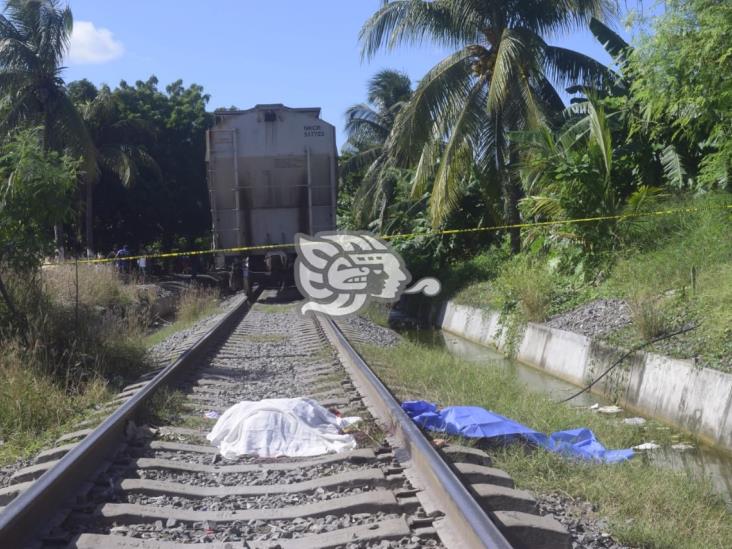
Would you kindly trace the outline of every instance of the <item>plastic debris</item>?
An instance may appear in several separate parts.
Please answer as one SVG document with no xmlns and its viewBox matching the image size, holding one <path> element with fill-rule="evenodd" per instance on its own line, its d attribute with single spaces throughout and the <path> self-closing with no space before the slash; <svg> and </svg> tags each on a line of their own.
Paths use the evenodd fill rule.
<svg viewBox="0 0 732 549">
<path fill-rule="evenodd" d="M 695 448 L 695 446 L 690 444 L 684 443 L 678 443 L 672 445 L 671 448 L 678 451 L 684 451 L 691 450 Z"/>
<path fill-rule="evenodd" d="M 636 426 L 640 426 L 644 425 L 648 422 L 645 418 L 639 417 L 634 417 L 630 418 L 626 418 L 622 420 L 623 424 Z"/>
<path fill-rule="evenodd" d="M 220 416 L 219 412 L 211 410 L 204 412 L 204 417 L 208 418 L 209 419 L 218 419 Z"/>
<path fill-rule="evenodd" d="M 633 447 L 634 450 L 641 451 L 651 451 L 660 448 L 660 445 L 652 441 L 650 442 L 643 443 L 641 444 Z"/>
<path fill-rule="evenodd" d="M 357 443 L 350 434 L 341 434 L 341 430 L 361 420 L 357 417 L 337 417 L 312 399 L 300 398 L 284 399 L 266 399 L 259 401 L 243 401 L 227 409 L 221 416 L 206 438 L 218 447 L 223 458 L 231 459 L 244 455 L 251 455 L 261 457 L 305 457 L 356 449 Z"/>
<path fill-rule="evenodd" d="M 608 405 L 610 406 L 605 406 L 597 408 L 597 411 L 601 413 L 608 414 L 615 414 L 619 413 L 623 411 L 623 409 L 615 405 Z"/>
<path fill-rule="evenodd" d="M 451 406 L 438 411 L 436 404 L 423 401 L 410 401 L 402 403 L 402 407 L 415 423 L 428 430 L 472 438 L 491 438 L 507 442 L 523 439 L 551 451 L 579 458 L 610 463 L 624 461 L 633 457 L 633 449 L 607 450 L 595 437 L 591 430 L 584 428 L 555 432 L 548 436 L 498 414 L 480 407 L 466 406 Z"/>
<path fill-rule="evenodd" d="M 591 410 L 595 410 L 599 409 L 600 406 L 599 403 L 595 403 L 588 408 Z"/>
</svg>

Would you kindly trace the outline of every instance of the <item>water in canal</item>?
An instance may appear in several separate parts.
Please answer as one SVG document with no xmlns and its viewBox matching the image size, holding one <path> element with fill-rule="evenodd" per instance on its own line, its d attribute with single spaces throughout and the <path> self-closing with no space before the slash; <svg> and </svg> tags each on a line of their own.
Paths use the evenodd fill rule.
<svg viewBox="0 0 732 549">
<path fill-rule="evenodd" d="M 439 330 L 410 330 L 401 332 L 406 338 L 425 345 L 443 348 L 456 356 L 481 365 L 487 368 L 504 368 L 514 373 L 530 390 L 547 394 L 557 400 L 567 397 L 577 391 L 577 387 L 562 380 L 538 370 L 506 358 L 498 352 L 488 347 L 474 343 L 455 335 Z M 689 471 L 696 475 L 704 475 L 710 478 L 716 490 L 722 494 L 732 509 L 732 455 L 707 446 L 695 444 L 694 449 L 684 450 L 674 450 L 667 446 L 646 453 L 649 460 L 657 465 L 678 470 Z M 577 406 L 590 406 L 596 403 L 607 404 L 602 398 L 594 394 L 584 393 L 571 401 Z"/>
</svg>

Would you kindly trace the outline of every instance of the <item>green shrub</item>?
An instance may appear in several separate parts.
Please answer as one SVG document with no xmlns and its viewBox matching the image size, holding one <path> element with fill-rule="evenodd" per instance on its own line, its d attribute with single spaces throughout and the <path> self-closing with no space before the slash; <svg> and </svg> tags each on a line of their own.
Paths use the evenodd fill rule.
<svg viewBox="0 0 732 549">
<path fill-rule="evenodd" d="M 643 340 L 649 341 L 663 334 L 667 331 L 667 324 L 665 312 L 659 298 L 654 296 L 640 295 L 630 301 L 630 307 L 633 324 Z"/>
<path fill-rule="evenodd" d="M 79 419 L 84 411 L 108 397 L 107 386 L 118 388 L 147 369 L 146 351 L 142 341 L 145 325 L 138 316 L 134 306 L 103 308 L 92 299 L 76 302 L 63 293 L 49 294 L 51 285 L 40 283 L 41 276 L 21 275 L 7 270 L 2 273 L 13 301 L 24 318 L 23 330 L 19 330 L 8 324 L 0 324 L 0 343 L 4 351 L 0 356 L 0 436 L 5 442 L 0 451 L 0 463 L 28 455 L 47 442 L 72 420 Z M 59 283 L 67 274 L 59 271 L 53 274 L 54 284 Z M 48 282 L 49 276 L 44 272 L 44 282 Z"/>
<path fill-rule="evenodd" d="M 551 304 L 559 284 L 559 277 L 549 266 L 546 262 L 528 255 L 518 255 L 505 264 L 503 269 L 493 282 L 492 287 L 501 310 L 509 310 L 518 307 L 526 321 L 542 321 L 548 316 Z"/>
</svg>

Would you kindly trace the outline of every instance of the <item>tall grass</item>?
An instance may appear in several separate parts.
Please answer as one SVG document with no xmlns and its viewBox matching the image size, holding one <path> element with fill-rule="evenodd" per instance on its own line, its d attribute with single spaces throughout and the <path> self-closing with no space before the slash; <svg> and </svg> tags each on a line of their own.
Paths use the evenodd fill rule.
<svg viewBox="0 0 732 549">
<path fill-rule="evenodd" d="M 521 314 L 522 319 L 528 321 L 542 321 L 548 316 L 552 302 L 560 286 L 559 278 L 551 268 L 545 259 L 528 255 L 519 255 L 509 259 L 503 259 L 500 263 L 494 258 L 479 263 L 486 264 L 485 271 L 490 273 L 490 278 L 458 292 L 456 298 L 456 302 L 476 306 L 485 305 L 504 312 L 517 311 Z"/>
<path fill-rule="evenodd" d="M 650 293 L 659 294 L 671 290 L 690 289 L 692 268 L 700 276 L 719 265 L 732 262 L 732 214 L 730 210 L 720 209 L 721 204 L 732 203 L 732 195 L 726 194 L 714 195 L 682 203 L 670 203 L 668 207 L 681 206 L 698 208 L 702 211 L 681 213 L 666 217 L 637 220 L 630 226 L 619 226 L 626 234 L 627 246 L 618 252 L 616 264 L 608 281 L 609 288 L 619 294 L 630 296 L 642 289 Z"/>
<path fill-rule="evenodd" d="M 76 300 L 76 272 L 64 267 L 21 276 L 4 272 L 3 277 L 22 318 L 11 323 L 0 304 L 0 343 L 4 351 L 0 356 L 0 436 L 5 442 L 0 451 L 0 459 L 5 461 L 27 455 L 85 409 L 107 397 L 107 388 L 115 388 L 138 375 L 147 368 L 143 338 L 146 319 L 114 273 L 107 270 L 99 270 L 99 276 L 91 276 L 91 270 L 79 270 L 79 304 Z M 73 290 L 68 289 L 73 280 Z"/>
<path fill-rule="evenodd" d="M 686 322 L 698 324 L 696 330 L 652 349 L 683 358 L 700 357 L 703 364 L 732 372 L 732 258 L 732 212 L 719 207 L 732 201 L 732 194 L 708 195 L 680 205 L 699 208 L 699 212 L 688 212 L 668 218 L 648 219 L 623 229 L 635 238 L 628 238 L 628 247 L 621 251 L 605 286 L 608 294 L 625 298 L 631 303 L 636 337 L 647 340 L 676 325 Z M 617 334 L 622 338 L 628 334 Z"/>
<path fill-rule="evenodd" d="M 42 280 L 47 293 L 61 303 L 72 304 L 76 302 L 78 287 L 78 298 L 80 304 L 90 306 L 109 307 L 131 305 L 135 300 L 137 291 L 134 286 L 126 285 L 117 271 L 112 264 L 79 265 L 66 264 L 47 266 L 43 268 Z"/>
<path fill-rule="evenodd" d="M 0 436 L 5 442 L 0 448 L 0 464 L 34 453 L 53 440 L 73 420 L 80 419 L 84 411 L 110 397 L 107 382 L 98 374 L 83 381 L 69 372 L 66 377 L 50 375 L 46 366 L 40 358 L 20 348 L 17 342 L 3 342 L 3 352 L 0 356 Z"/>
<path fill-rule="evenodd" d="M 218 291 L 214 289 L 192 287 L 183 291 L 179 298 L 176 316 L 178 320 L 188 323 L 193 322 L 204 316 L 213 312 L 218 308 Z"/>
<path fill-rule="evenodd" d="M 668 325 L 662 303 L 657 296 L 650 296 L 641 294 L 633 297 L 630 301 L 630 306 L 632 321 L 639 334 L 645 341 L 649 341 L 663 334 L 667 331 Z"/>
<path fill-rule="evenodd" d="M 144 343 L 146 347 L 150 348 L 161 342 L 174 333 L 188 327 L 198 320 L 206 316 L 214 314 L 218 310 L 219 298 L 219 294 L 217 290 L 210 288 L 201 288 L 191 287 L 183 291 L 178 298 L 176 312 L 176 318 L 175 322 L 146 336 Z"/>
</svg>

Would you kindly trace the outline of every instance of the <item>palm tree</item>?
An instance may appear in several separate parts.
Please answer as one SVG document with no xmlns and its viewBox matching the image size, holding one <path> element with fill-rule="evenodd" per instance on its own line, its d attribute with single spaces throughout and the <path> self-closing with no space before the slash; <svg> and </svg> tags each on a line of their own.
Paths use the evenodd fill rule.
<svg viewBox="0 0 732 549">
<path fill-rule="evenodd" d="M 432 184 L 430 207 L 433 225 L 438 225 L 458 203 L 465 172 L 476 165 L 486 180 L 501 185 L 506 221 L 513 224 L 520 222 L 518 204 L 521 194 L 516 169 L 516 152 L 510 140 L 509 132 L 539 127 L 553 114 L 565 107 L 554 85 L 589 84 L 601 80 L 607 70 L 600 63 L 578 52 L 547 44 L 545 37 L 554 33 L 586 26 L 591 17 L 606 18 L 611 12 L 609 0 L 536 0 L 532 1 L 482 0 L 389 0 L 365 23 L 360 34 L 363 56 L 370 58 L 383 48 L 390 49 L 400 44 L 419 44 L 426 40 L 456 50 L 430 70 L 421 81 L 406 107 L 400 112 L 387 145 L 393 162 L 417 165 L 412 191 L 419 196 Z M 512 250 L 520 250 L 520 231 L 510 230 Z"/>
<path fill-rule="evenodd" d="M 368 102 L 354 105 L 346 111 L 346 124 L 345 129 L 348 136 L 345 149 L 352 155 L 343 166 L 345 174 L 366 168 L 363 180 L 355 198 L 355 208 L 359 217 L 363 219 L 373 214 L 377 203 L 381 198 L 378 220 L 379 230 L 384 231 L 388 206 L 392 200 L 396 181 L 399 175 L 394 168 L 388 165 L 385 144 L 400 110 L 410 98 L 412 91 L 410 77 L 398 71 L 385 69 L 373 76 L 368 83 Z"/>
<path fill-rule="evenodd" d="M 39 125 L 43 131 L 43 147 L 48 150 L 68 150 L 84 159 L 82 169 L 91 170 L 94 165 L 93 148 L 82 119 L 68 96 L 61 76 L 63 59 L 68 47 L 73 23 L 72 13 L 68 7 L 61 7 L 59 0 L 7 0 L 4 13 L 0 15 L 0 92 L 3 102 L 0 120 L 0 129 L 7 133 L 21 125 Z M 58 223 L 55 227 L 55 237 L 59 254 L 63 256 L 63 228 Z"/>
<path fill-rule="evenodd" d="M 93 193 L 94 187 L 104 173 L 109 173 L 118 179 L 124 186 L 129 187 L 135 183 L 141 168 L 147 168 L 159 177 L 160 170 L 156 162 L 147 152 L 142 143 L 152 141 L 153 131 L 145 122 L 137 118 L 123 118 L 118 101 L 108 87 L 104 86 L 93 99 L 84 102 L 78 107 L 94 147 L 94 156 L 96 163 L 94 169 L 85 175 L 84 182 L 86 190 L 85 229 L 87 257 L 93 256 Z"/>
</svg>

